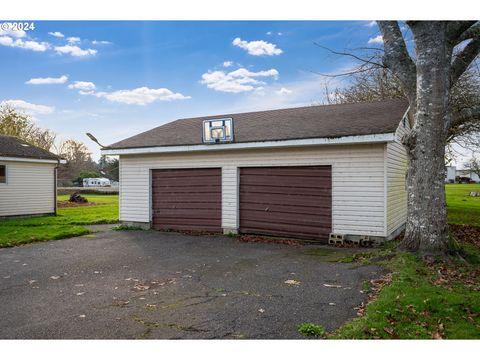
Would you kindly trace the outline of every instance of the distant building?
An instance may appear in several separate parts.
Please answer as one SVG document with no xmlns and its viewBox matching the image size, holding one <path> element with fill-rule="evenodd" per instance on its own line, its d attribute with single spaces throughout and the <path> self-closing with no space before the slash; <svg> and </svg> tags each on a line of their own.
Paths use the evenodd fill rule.
<svg viewBox="0 0 480 360">
<path fill-rule="evenodd" d="M 109 179 L 105 178 L 84 178 L 83 181 L 83 187 L 110 187 L 111 185 L 111 183 Z"/>
<path fill-rule="evenodd" d="M 480 182 L 480 178 L 479 175 L 470 170 L 466 169 L 462 170 L 456 170 L 456 176 L 458 177 L 465 178 L 469 178 L 470 180 L 475 182 L 478 183 Z"/>
<path fill-rule="evenodd" d="M 448 183 L 454 183 L 456 178 L 456 167 L 454 166 L 446 166 L 445 175 L 445 182 Z"/>
</svg>

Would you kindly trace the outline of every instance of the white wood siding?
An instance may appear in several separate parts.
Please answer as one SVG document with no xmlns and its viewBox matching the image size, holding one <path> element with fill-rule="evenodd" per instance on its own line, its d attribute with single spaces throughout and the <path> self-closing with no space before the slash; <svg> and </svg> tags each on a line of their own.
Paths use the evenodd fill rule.
<svg viewBox="0 0 480 360">
<path fill-rule="evenodd" d="M 55 164 L 6 161 L 0 160 L 0 165 L 7 165 L 7 184 L 0 184 L 0 216 L 21 215 L 52 213 L 55 211 L 55 201 L 56 197 L 54 183 L 54 172 Z"/>
<path fill-rule="evenodd" d="M 161 168 L 181 168 L 222 167 L 222 227 L 235 230 L 238 226 L 238 168 L 252 166 L 289 166 L 312 165 L 332 165 L 332 231 L 336 233 L 381 236 L 385 236 L 385 165 L 385 144 L 369 144 L 367 145 L 334 145 L 276 149 L 219 151 L 180 153 L 171 153 L 158 155 L 120 155 L 120 220 L 125 221 L 150 222 L 150 169 Z"/>
<path fill-rule="evenodd" d="M 386 148 L 386 173 L 387 179 L 386 183 L 387 187 L 387 234 L 390 234 L 400 227 L 405 224 L 407 215 L 407 194 L 405 185 L 407 168 L 407 155 L 405 147 L 401 143 L 402 136 L 409 131 L 409 124 L 407 119 L 402 120 L 396 132 L 396 138 L 394 142 L 387 143 Z"/>
</svg>

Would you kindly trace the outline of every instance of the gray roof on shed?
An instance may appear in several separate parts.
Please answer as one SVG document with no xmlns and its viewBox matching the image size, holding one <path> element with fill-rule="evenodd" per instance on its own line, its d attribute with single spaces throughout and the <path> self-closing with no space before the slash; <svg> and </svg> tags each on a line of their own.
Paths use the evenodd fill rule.
<svg viewBox="0 0 480 360">
<path fill-rule="evenodd" d="M 29 158 L 40 159 L 57 160 L 60 158 L 58 156 L 50 152 L 35 146 L 31 145 L 24 141 L 12 136 L 0 135 L 0 157 L 12 157 Z"/>
<path fill-rule="evenodd" d="M 232 118 L 234 126 L 234 142 L 238 143 L 318 138 L 334 138 L 348 136 L 394 133 L 409 104 L 403 100 L 391 100 L 389 101 L 348 104 L 312 106 L 232 114 L 227 114 L 180 119 L 155 128 L 110 145 L 105 149 L 119 149 L 164 146 L 193 145 L 202 144 L 202 124 L 204 120 L 224 118 Z"/>
</svg>

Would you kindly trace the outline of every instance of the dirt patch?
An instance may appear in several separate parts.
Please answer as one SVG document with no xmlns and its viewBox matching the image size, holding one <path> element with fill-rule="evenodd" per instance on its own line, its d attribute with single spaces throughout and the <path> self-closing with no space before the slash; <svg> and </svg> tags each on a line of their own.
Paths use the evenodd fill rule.
<svg viewBox="0 0 480 360">
<path fill-rule="evenodd" d="M 240 242 L 255 243 L 262 243 L 279 244 L 299 247 L 306 245 L 305 244 L 304 240 L 303 242 L 298 240 L 288 239 L 282 239 L 272 238 L 254 235 L 241 235 L 237 238 Z"/>
<path fill-rule="evenodd" d="M 479 248 L 480 248 L 480 227 L 474 227 L 466 225 L 449 225 L 450 231 L 459 242 L 464 243 L 469 243 Z"/>
<path fill-rule="evenodd" d="M 58 201 L 57 203 L 57 207 L 60 208 L 66 208 L 81 207 L 90 206 L 101 205 L 105 203 L 86 202 L 88 203 L 77 203 L 66 201 Z"/>
</svg>

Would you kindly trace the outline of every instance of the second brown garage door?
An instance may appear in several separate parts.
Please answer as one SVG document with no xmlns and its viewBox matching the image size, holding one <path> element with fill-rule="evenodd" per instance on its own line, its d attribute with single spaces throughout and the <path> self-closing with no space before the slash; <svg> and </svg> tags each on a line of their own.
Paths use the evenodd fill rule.
<svg viewBox="0 0 480 360">
<path fill-rule="evenodd" d="M 245 233 L 253 233 L 277 236 L 284 236 L 315 239 L 321 240 L 326 242 L 331 231 L 332 198 L 331 193 L 331 166 L 306 166 L 304 167 L 276 167 L 240 168 L 240 232 Z"/>
<path fill-rule="evenodd" d="M 213 169 L 166 169 L 152 170 L 152 194 L 153 228 L 159 230 L 176 230 L 221 232 L 221 168 Z"/>
</svg>

